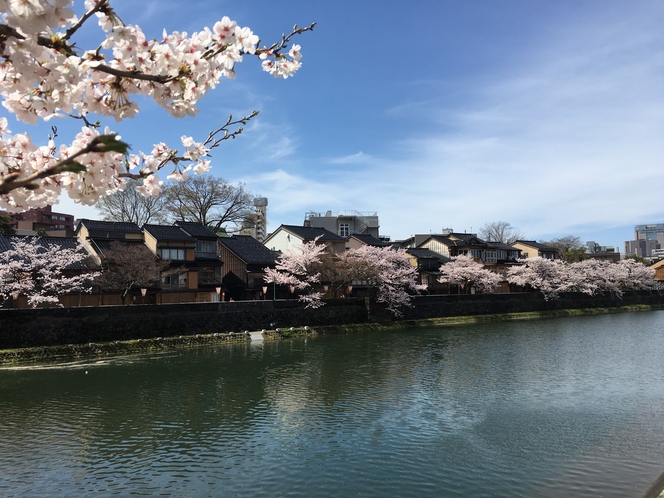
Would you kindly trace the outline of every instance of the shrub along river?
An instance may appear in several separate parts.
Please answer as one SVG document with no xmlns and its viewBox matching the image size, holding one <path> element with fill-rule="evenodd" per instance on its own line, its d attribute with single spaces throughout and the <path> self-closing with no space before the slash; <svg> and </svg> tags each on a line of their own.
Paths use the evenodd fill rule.
<svg viewBox="0 0 664 498">
<path fill-rule="evenodd" d="M 64 365 L 42 365 L 0 370 L 0 496 L 148 495 L 175 496 L 273 496 L 552 497 L 569 496 L 640 497 L 664 469 L 664 311 L 655 311 L 386 332 L 373 332 L 183 350 L 151 356 L 132 356 Z"/>
</svg>

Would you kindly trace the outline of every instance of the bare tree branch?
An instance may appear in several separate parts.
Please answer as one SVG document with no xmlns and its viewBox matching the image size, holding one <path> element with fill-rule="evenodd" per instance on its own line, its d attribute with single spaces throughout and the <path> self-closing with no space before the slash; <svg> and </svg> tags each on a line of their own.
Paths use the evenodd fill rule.
<svg viewBox="0 0 664 498">
<path fill-rule="evenodd" d="M 520 239 L 524 238 L 523 233 L 515 227 L 513 227 L 510 223 L 503 221 L 488 222 L 479 230 L 478 234 L 480 238 L 492 242 L 498 242 L 507 244 L 511 244 Z"/>
<path fill-rule="evenodd" d="M 231 230 L 236 228 L 252 210 L 253 204 L 253 197 L 244 190 L 244 185 L 233 186 L 224 180 L 210 175 L 196 175 L 171 185 L 164 190 L 165 208 L 175 220 L 194 221 L 201 223 L 216 231 L 227 225 L 232 225 Z"/>
<path fill-rule="evenodd" d="M 163 197 L 159 197 L 145 196 L 136 190 L 139 181 L 129 179 L 124 189 L 105 196 L 101 198 L 95 206 L 100 211 L 105 221 L 130 222 L 136 223 L 139 227 L 147 223 L 162 223 L 166 222 L 167 217 L 164 211 L 164 201 Z"/>
</svg>

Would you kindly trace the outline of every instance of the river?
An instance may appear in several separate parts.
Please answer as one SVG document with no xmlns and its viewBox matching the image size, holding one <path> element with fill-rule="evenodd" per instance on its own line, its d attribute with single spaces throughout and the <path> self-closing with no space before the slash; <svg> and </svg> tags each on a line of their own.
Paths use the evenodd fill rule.
<svg viewBox="0 0 664 498">
<path fill-rule="evenodd" d="M 640 497 L 664 469 L 664 311 L 643 312 L 355 334 L 192 349 L 154 355 L 138 355 L 66 364 L 46 364 L 0 369 L 0 496 L 279 496 L 308 497 L 385 496 L 414 497 Z"/>
</svg>

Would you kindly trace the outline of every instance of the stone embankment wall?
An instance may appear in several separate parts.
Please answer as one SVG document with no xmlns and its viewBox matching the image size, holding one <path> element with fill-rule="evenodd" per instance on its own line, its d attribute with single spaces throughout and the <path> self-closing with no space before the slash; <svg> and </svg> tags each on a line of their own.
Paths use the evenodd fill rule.
<svg viewBox="0 0 664 498">
<path fill-rule="evenodd" d="M 416 299 L 416 306 L 404 310 L 404 319 L 411 320 L 457 316 L 480 315 L 564 310 L 569 309 L 598 308 L 616 308 L 624 306 L 647 305 L 664 305 L 664 291 L 639 291 L 623 293 L 622 298 L 615 295 L 605 295 L 591 296 L 581 293 L 571 293 L 561 294 L 559 299 L 551 299 L 547 301 L 541 293 L 495 294 L 428 296 L 421 296 Z"/>
<path fill-rule="evenodd" d="M 304 309 L 298 301 L 259 301 L 157 305 L 118 306 L 75 308 L 0 310 L 0 349 L 107 342 L 140 339 L 234 332 L 289 327 L 317 326 L 337 323 L 341 324 L 362 323 L 368 319 L 364 300 L 337 300 L 317 310 Z"/>
<path fill-rule="evenodd" d="M 0 349 L 77 344 L 209 334 L 292 327 L 357 324 L 389 320 L 389 315 L 379 305 L 369 304 L 363 299 L 342 299 L 328 302 L 319 309 L 304 309 L 298 301 L 261 301 L 159 305 L 118 306 L 79 308 L 0 310 Z M 623 306 L 642 305 L 664 307 L 664 291 L 624 293 L 622 299 L 610 295 L 593 297 L 582 294 L 567 294 L 556 300 L 546 301 L 540 293 L 514 294 L 421 296 L 414 299 L 414 307 L 405 310 L 403 320 L 418 320 L 443 317 L 545 311 L 585 308 L 617 308 Z"/>
</svg>

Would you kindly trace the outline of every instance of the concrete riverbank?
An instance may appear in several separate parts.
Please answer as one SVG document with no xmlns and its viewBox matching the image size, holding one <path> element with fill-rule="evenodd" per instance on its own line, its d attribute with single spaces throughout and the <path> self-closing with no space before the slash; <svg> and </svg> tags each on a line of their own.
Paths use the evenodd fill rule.
<svg viewBox="0 0 664 498">
<path fill-rule="evenodd" d="M 642 498 L 664 498 L 664 472 L 659 477 L 651 486 L 645 493 Z"/>
</svg>

